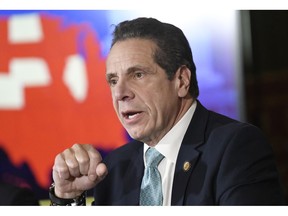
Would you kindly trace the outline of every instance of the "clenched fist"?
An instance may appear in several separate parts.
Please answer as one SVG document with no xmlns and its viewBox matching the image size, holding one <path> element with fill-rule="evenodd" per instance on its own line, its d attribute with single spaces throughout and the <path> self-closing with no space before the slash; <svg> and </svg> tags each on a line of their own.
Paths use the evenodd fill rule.
<svg viewBox="0 0 288 216">
<path fill-rule="evenodd" d="M 74 144 L 72 147 L 65 150 L 61 153 L 56 156 L 53 168 L 53 178 L 55 185 L 55 195 L 60 198 L 64 198 L 69 199 L 77 197 L 85 191 L 90 189 L 97 185 L 108 173 L 106 165 L 102 162 L 102 158 L 100 154 L 92 145 L 88 144 Z"/>
</svg>

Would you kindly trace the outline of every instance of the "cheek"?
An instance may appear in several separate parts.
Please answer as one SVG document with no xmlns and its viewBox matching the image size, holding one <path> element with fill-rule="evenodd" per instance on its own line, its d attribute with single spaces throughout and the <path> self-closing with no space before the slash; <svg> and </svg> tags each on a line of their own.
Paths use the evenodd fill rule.
<svg viewBox="0 0 288 216">
<path fill-rule="evenodd" d="M 165 118 L 169 117 L 166 115 L 168 114 L 166 110 L 168 109 L 169 103 L 168 105 L 160 98 L 155 98 L 155 100 L 150 103 L 150 108 L 149 106 L 150 112 L 150 113 L 152 120 L 156 125 L 163 124 L 163 121 L 165 121 Z"/>
<path fill-rule="evenodd" d="M 112 102 L 114 110 L 116 113 L 118 117 L 120 117 L 119 114 L 118 110 L 119 110 L 118 104 L 116 100 L 115 100 L 113 96 L 112 97 Z"/>
<path fill-rule="evenodd" d="M 177 112 L 178 102 L 178 97 L 174 95 L 172 93 L 168 95 L 163 95 L 157 99 L 160 99 L 157 101 L 155 101 L 155 108 L 158 119 L 165 125 L 170 118 L 172 116 Z"/>
</svg>

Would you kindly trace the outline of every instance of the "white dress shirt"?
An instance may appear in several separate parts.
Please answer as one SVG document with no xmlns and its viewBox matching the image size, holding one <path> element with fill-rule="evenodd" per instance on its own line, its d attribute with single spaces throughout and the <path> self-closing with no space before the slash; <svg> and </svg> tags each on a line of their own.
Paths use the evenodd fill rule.
<svg viewBox="0 0 288 216">
<path fill-rule="evenodd" d="M 163 206 L 170 206 L 171 204 L 172 188 L 175 169 L 176 162 L 178 153 L 183 139 L 187 129 L 195 111 L 197 103 L 195 100 L 192 105 L 189 109 L 179 121 L 159 142 L 155 147 L 161 154 L 165 156 L 158 166 L 159 171 L 161 175 L 162 182 L 163 202 Z M 146 144 L 144 144 L 144 150 L 143 154 L 145 166 L 146 166 L 145 157 L 145 152 L 150 147 Z"/>
</svg>

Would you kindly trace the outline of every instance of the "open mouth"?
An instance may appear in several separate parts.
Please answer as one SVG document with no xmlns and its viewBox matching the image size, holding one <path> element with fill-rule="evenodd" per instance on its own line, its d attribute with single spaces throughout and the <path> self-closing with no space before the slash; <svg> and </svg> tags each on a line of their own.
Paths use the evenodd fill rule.
<svg viewBox="0 0 288 216">
<path fill-rule="evenodd" d="M 122 116 L 126 119 L 133 119 L 137 117 L 137 116 L 141 113 L 143 112 L 130 111 L 128 112 L 122 112 Z"/>
</svg>

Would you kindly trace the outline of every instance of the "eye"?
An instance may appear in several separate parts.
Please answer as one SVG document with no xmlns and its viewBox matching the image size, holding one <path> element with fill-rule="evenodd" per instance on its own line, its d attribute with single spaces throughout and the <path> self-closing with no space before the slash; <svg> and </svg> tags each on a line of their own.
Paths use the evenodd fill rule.
<svg viewBox="0 0 288 216">
<path fill-rule="evenodd" d="M 108 80 L 108 84 L 112 87 L 116 85 L 117 83 L 117 78 L 111 78 L 109 79 Z"/>
<path fill-rule="evenodd" d="M 136 72 L 135 71 L 134 76 L 136 79 L 140 79 L 143 78 L 144 74 L 143 72 Z"/>
</svg>

